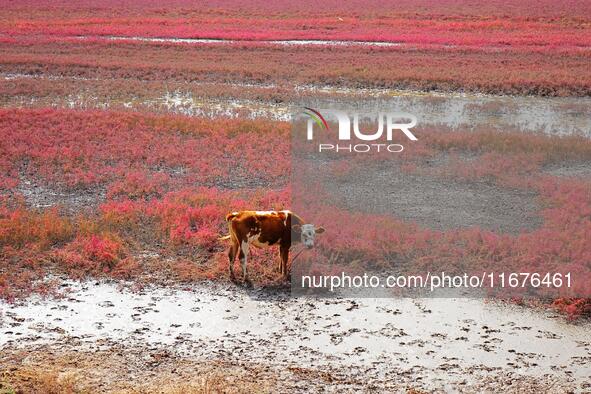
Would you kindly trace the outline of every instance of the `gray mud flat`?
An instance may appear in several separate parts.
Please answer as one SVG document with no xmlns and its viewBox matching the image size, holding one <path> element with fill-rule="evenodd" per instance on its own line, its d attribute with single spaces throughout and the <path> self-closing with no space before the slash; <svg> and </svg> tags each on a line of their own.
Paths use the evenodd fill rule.
<svg viewBox="0 0 591 394">
<path fill-rule="evenodd" d="M 405 173 L 394 163 L 388 165 L 381 163 L 351 174 L 342 180 L 333 181 L 326 179 L 323 183 L 338 205 L 350 211 L 389 215 L 436 230 L 476 227 L 503 233 L 519 234 L 521 232 L 535 229 L 542 224 L 542 219 L 537 213 L 539 209 L 535 192 L 504 188 L 481 182 L 471 182 Z"/>
<path fill-rule="evenodd" d="M 53 188 L 40 182 L 21 177 L 17 191 L 22 195 L 29 206 L 35 208 L 48 208 L 57 205 L 64 206 L 67 210 L 75 213 L 79 208 L 97 206 L 100 202 L 104 201 L 106 192 L 100 188 L 79 190 L 74 191 L 57 188 Z"/>
<path fill-rule="evenodd" d="M 250 361 L 276 368 L 301 367 L 346 376 L 365 388 L 386 389 L 413 387 L 431 390 L 478 391 L 490 389 L 514 390 L 583 391 L 591 389 L 591 326 L 589 322 L 574 324 L 550 313 L 475 299 L 334 299 L 294 298 L 280 291 L 261 289 L 248 290 L 231 285 L 203 284 L 182 289 L 148 288 L 138 292 L 122 291 L 114 284 L 93 282 L 69 283 L 70 291 L 64 299 L 48 300 L 33 297 L 18 304 L 0 303 L 0 349 L 33 347 L 41 345 L 66 343 L 81 349 L 109 343 L 123 344 L 129 347 L 150 349 L 161 348 L 173 351 L 181 357 L 203 360 Z"/>
<path fill-rule="evenodd" d="M 591 160 L 586 162 L 575 162 L 563 163 L 551 165 L 546 167 L 545 170 L 549 175 L 561 177 L 579 178 L 589 180 L 591 179 Z"/>
</svg>

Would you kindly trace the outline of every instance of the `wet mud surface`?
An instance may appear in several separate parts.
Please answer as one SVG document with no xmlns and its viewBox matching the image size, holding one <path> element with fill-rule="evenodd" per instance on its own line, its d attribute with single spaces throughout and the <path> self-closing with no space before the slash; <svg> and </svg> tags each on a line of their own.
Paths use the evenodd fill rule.
<svg viewBox="0 0 591 394">
<path fill-rule="evenodd" d="M 143 355 L 146 374 L 151 354 L 165 350 L 174 359 L 196 362 L 224 362 L 234 365 L 247 362 L 290 379 L 284 388 L 319 391 L 323 388 L 315 379 L 298 377 L 292 369 L 301 368 L 331 375 L 333 382 L 343 389 L 400 389 L 410 387 L 427 390 L 453 390 L 470 392 L 501 389 L 512 391 L 535 390 L 565 392 L 570 390 L 583 391 L 591 389 L 591 332 L 589 322 L 570 323 L 552 313 L 475 299 L 403 299 L 291 298 L 286 290 L 261 288 L 249 290 L 231 285 L 206 283 L 177 289 L 153 287 L 134 292 L 120 288 L 115 283 L 91 282 L 66 282 L 63 289 L 67 291 L 62 299 L 45 300 L 34 297 L 15 304 L 0 303 L 0 347 L 5 355 L 27 350 L 34 354 L 45 346 L 51 346 L 52 352 L 88 352 L 94 349 L 109 352 L 120 351 Z"/>
<path fill-rule="evenodd" d="M 4 98 L 3 107 L 23 107 L 52 106 L 71 108 L 126 109 L 160 111 L 191 116 L 269 119 L 288 121 L 305 106 L 320 109 L 328 107 L 354 108 L 362 113 L 372 113 L 377 108 L 385 108 L 415 114 L 420 120 L 419 125 L 439 125 L 453 129 L 475 129 L 487 127 L 500 131 L 515 130 L 530 132 L 539 132 L 550 135 L 571 135 L 576 134 L 590 136 L 591 118 L 587 116 L 591 108 L 591 98 L 557 98 L 520 96 L 502 96 L 456 92 L 426 92 L 406 90 L 309 85 L 292 86 L 288 83 L 281 87 L 271 83 L 247 83 L 239 82 L 187 82 L 185 88 L 171 91 L 154 92 L 154 97 L 140 97 L 132 95 L 114 98 L 97 96 L 84 90 L 72 91 L 68 96 L 37 97 L 33 95 Z M 1 73 L 0 79 L 10 81 L 24 79 L 36 79 L 85 81 L 90 79 L 57 75 L 36 75 Z M 277 97 L 270 99 L 252 97 L 244 93 L 254 89 L 263 92 L 273 92 Z M 212 95 L 209 91 L 213 85 L 219 90 L 218 95 Z"/>
</svg>

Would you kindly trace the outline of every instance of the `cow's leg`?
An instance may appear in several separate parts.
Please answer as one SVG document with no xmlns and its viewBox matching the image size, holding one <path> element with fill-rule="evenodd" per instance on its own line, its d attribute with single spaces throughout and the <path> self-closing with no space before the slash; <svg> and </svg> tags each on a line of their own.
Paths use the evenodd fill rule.
<svg viewBox="0 0 591 394">
<path fill-rule="evenodd" d="M 280 249 L 281 269 L 281 273 L 283 277 L 283 280 L 287 281 L 288 279 L 288 267 L 289 251 L 289 247 L 281 244 Z"/>
<path fill-rule="evenodd" d="M 248 287 L 252 286 L 252 283 L 251 283 L 247 273 L 247 258 L 249 250 L 249 245 L 247 241 L 243 241 L 240 246 L 240 251 L 239 258 L 241 263 L 243 274 L 244 281 L 245 285 L 250 286 Z"/>
<path fill-rule="evenodd" d="M 280 273 L 284 272 L 283 271 L 283 262 L 281 254 L 281 248 L 280 246 L 279 252 L 277 256 L 277 271 Z"/>
<path fill-rule="evenodd" d="M 230 277 L 233 282 L 235 282 L 235 278 L 234 271 L 233 267 L 236 256 L 239 249 L 239 245 L 237 241 L 233 240 L 232 241 L 231 245 L 228 251 L 229 263 L 229 271 Z"/>
</svg>

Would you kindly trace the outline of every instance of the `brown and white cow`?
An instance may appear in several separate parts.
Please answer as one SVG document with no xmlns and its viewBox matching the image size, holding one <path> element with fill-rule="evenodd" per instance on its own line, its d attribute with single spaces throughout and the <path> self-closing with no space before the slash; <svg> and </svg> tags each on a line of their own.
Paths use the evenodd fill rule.
<svg viewBox="0 0 591 394">
<path fill-rule="evenodd" d="M 247 273 L 247 260 L 250 245 L 261 248 L 279 245 L 280 271 L 285 280 L 288 276 L 288 267 L 289 249 L 293 243 L 302 242 L 305 247 L 310 248 L 314 246 L 315 235 L 325 231 L 321 226 L 317 228 L 312 224 L 307 224 L 297 215 L 287 210 L 281 211 L 242 211 L 229 213 L 226 217 L 229 227 L 229 235 L 221 239 L 231 239 L 231 245 L 228 252 L 230 278 L 235 281 L 233 266 L 237 254 L 240 260 L 245 283 L 251 285 Z"/>
</svg>

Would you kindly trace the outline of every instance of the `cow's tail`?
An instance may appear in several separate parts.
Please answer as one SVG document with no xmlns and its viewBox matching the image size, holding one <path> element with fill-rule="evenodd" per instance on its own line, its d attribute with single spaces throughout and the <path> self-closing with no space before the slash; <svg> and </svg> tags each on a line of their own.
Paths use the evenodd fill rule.
<svg viewBox="0 0 591 394">
<path fill-rule="evenodd" d="M 238 212 L 231 212 L 226 215 L 225 220 L 228 222 L 238 215 Z M 225 236 L 223 236 L 218 238 L 218 240 L 223 241 L 229 240 L 231 237 L 231 235 L 229 234 Z"/>
<path fill-rule="evenodd" d="M 238 212 L 231 212 L 226 215 L 226 220 L 227 222 L 231 220 L 238 215 Z"/>
</svg>

